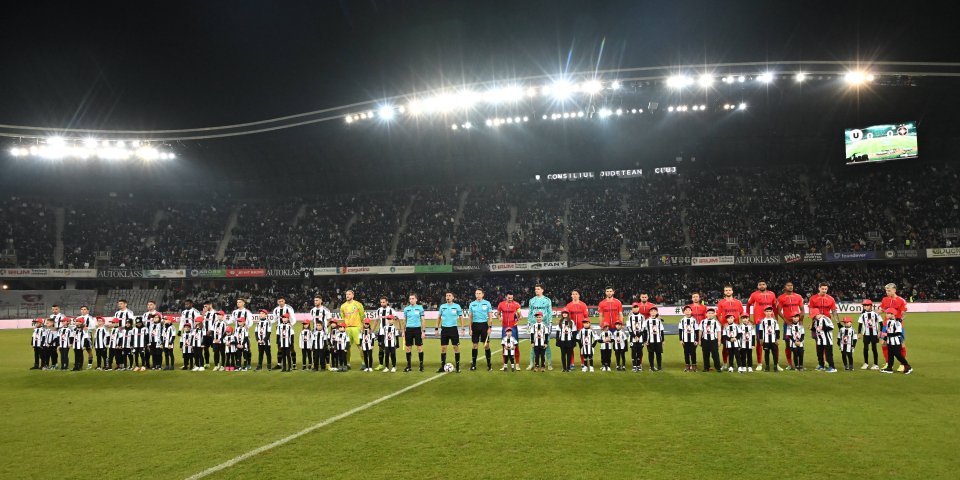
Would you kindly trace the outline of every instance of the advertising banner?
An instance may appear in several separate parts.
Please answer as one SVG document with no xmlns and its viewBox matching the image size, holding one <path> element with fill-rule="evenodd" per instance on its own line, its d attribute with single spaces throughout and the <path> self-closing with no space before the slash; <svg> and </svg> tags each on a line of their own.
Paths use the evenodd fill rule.
<svg viewBox="0 0 960 480">
<path fill-rule="evenodd" d="M 779 264 L 783 262 L 784 258 L 778 255 L 749 255 L 745 256 L 738 256 L 734 259 L 736 264 Z"/>
<path fill-rule="evenodd" d="M 97 278 L 106 278 L 131 279 L 142 278 L 144 271 L 140 269 L 109 268 L 107 269 L 99 269 L 97 272 Z"/>
<path fill-rule="evenodd" d="M 548 262 L 525 262 L 503 263 L 490 264 L 488 269 L 492 272 L 503 271 L 535 271 L 561 269 L 568 268 L 568 262 L 564 261 L 552 261 Z"/>
<path fill-rule="evenodd" d="M 266 277 L 285 278 L 299 278 L 303 276 L 301 269 L 287 268 L 289 269 L 266 269 Z"/>
<path fill-rule="evenodd" d="M 328 276 L 337 275 L 338 271 L 338 267 L 317 267 L 312 269 L 313 276 Z"/>
<path fill-rule="evenodd" d="M 730 265 L 735 264 L 735 256 L 709 256 L 705 257 L 691 257 L 691 265 L 694 266 L 725 265 Z"/>
<path fill-rule="evenodd" d="M 926 249 L 926 256 L 929 258 L 943 258 L 960 257 L 960 247 L 954 247 L 950 248 L 940 248 Z"/>
<path fill-rule="evenodd" d="M 181 278 L 186 278 L 186 269 L 155 269 L 153 270 L 143 270 L 143 278 L 166 278 L 170 279 Z"/>
<path fill-rule="evenodd" d="M 691 264 L 692 257 L 683 255 L 662 254 L 654 257 L 654 263 L 658 266 L 685 266 Z"/>
<path fill-rule="evenodd" d="M 872 251 L 861 251 L 857 252 L 834 252 L 828 253 L 826 257 L 827 261 L 835 262 L 838 261 L 854 261 L 871 260 L 876 259 L 876 252 Z"/>
<path fill-rule="evenodd" d="M 454 270 L 452 265 L 414 265 L 414 273 L 449 273 Z"/>
<path fill-rule="evenodd" d="M 812 253 L 805 253 L 803 256 L 803 262 L 808 263 L 812 263 L 823 262 L 824 260 L 823 254 L 819 252 Z"/>
<path fill-rule="evenodd" d="M 188 278 L 221 278 L 226 277 L 226 270 L 221 268 L 217 269 L 188 269 L 186 272 Z"/>
<path fill-rule="evenodd" d="M 97 278 L 97 269 L 63 269 L 41 268 L 8 268 L 6 269 L 0 269 L 0 277 L 9 278 Z"/>
<path fill-rule="evenodd" d="M 337 273 L 346 275 L 367 274 L 410 274 L 415 273 L 415 266 L 352 266 L 350 267 L 337 267 Z"/>
<path fill-rule="evenodd" d="M 226 277 L 231 278 L 244 278 L 265 277 L 268 271 L 264 268 L 231 268 L 226 270 Z"/>
</svg>

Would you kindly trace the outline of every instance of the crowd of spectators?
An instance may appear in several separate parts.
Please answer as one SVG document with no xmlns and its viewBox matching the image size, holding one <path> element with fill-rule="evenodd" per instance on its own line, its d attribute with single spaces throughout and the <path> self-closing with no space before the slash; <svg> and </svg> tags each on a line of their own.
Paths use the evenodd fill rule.
<svg viewBox="0 0 960 480">
<path fill-rule="evenodd" d="M 384 265 L 389 254 L 398 230 L 401 224 L 402 216 L 410 201 L 410 196 L 409 192 L 386 192 L 352 197 L 349 204 L 356 213 L 356 219 L 350 226 L 347 236 L 347 244 L 351 250 L 346 265 Z"/>
<path fill-rule="evenodd" d="M 560 260 L 565 251 L 563 240 L 566 230 L 565 220 L 566 198 L 558 189 L 524 189 L 517 202 L 516 228 L 511 236 L 511 243 L 507 248 L 505 260 L 518 261 L 551 261 Z"/>
<path fill-rule="evenodd" d="M 406 221 L 405 227 L 399 234 L 395 265 L 425 265 L 446 263 L 446 249 L 454 232 L 455 218 L 463 187 L 439 187 L 435 186 L 418 190 L 413 201 L 411 212 Z"/>
<path fill-rule="evenodd" d="M 107 199 L 105 200 L 77 200 L 64 208 L 63 255 L 63 266 L 70 268 L 115 267 L 124 268 L 136 268 L 149 266 L 147 248 L 148 242 L 155 234 L 151 224 L 157 212 L 157 206 L 151 202 L 143 203 L 120 199 Z"/>
<path fill-rule="evenodd" d="M 0 202 L 0 255 L 0 264 L 28 267 L 49 267 L 53 265 L 56 230 L 54 214 L 51 208 L 40 202 L 16 197 L 11 197 Z"/>
<path fill-rule="evenodd" d="M 236 224 L 231 232 L 231 238 L 226 248 L 224 262 L 228 265 L 242 267 L 260 267 L 289 268 L 302 265 L 301 251 L 291 242 L 293 226 L 302 201 L 294 198 L 277 201 L 256 203 L 244 203 L 239 206 Z"/>
<path fill-rule="evenodd" d="M 162 205 L 162 218 L 155 233 L 155 242 L 149 253 L 148 263 L 156 268 L 193 267 L 213 267 L 219 264 L 216 257 L 218 246 L 223 237 L 231 207 L 227 201 L 212 201 L 205 203 L 171 202 Z"/>
<path fill-rule="evenodd" d="M 596 185 L 581 184 L 572 192 L 569 210 L 568 244 L 571 258 L 583 261 L 599 262 L 618 261 L 622 259 L 621 251 L 627 224 L 637 219 L 629 215 L 625 208 L 625 188 L 636 188 L 637 184 L 622 184 L 615 182 L 604 181 Z"/>
<path fill-rule="evenodd" d="M 502 260 L 506 255 L 506 233 L 511 213 L 510 208 L 515 202 L 512 186 L 480 186 L 469 190 L 460 221 L 457 226 L 452 246 L 452 263 L 477 266 Z"/>
</svg>

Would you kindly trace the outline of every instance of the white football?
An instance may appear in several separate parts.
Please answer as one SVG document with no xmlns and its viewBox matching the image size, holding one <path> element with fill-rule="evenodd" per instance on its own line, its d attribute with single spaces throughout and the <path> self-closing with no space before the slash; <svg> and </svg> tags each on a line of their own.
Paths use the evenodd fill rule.
<svg viewBox="0 0 960 480">
<path fill-rule="evenodd" d="M 444 366 L 444 371 L 447 372 L 453 372 L 454 370 L 454 365 L 450 363 L 446 363 Z"/>
</svg>

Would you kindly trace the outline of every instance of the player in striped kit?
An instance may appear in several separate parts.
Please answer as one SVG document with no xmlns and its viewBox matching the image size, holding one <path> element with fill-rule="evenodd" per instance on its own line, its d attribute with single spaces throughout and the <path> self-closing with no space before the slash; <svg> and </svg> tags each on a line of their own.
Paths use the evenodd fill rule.
<svg viewBox="0 0 960 480">
<path fill-rule="evenodd" d="M 177 340 L 177 329 L 173 325 L 172 318 L 167 317 L 164 322 L 161 328 L 160 339 L 158 346 L 162 352 L 163 360 L 162 370 L 170 371 L 174 370 L 174 350 Z"/>
<path fill-rule="evenodd" d="M 662 370 L 662 359 L 664 336 L 664 325 L 659 316 L 658 307 L 653 307 L 649 309 L 649 316 L 646 321 L 646 342 L 648 361 L 651 371 L 658 371 Z"/>
<path fill-rule="evenodd" d="M 80 316 L 76 317 L 75 321 L 79 321 L 82 322 L 86 331 L 86 338 L 91 341 L 94 328 L 95 328 L 96 320 L 89 312 L 89 307 L 83 304 L 80 308 Z M 93 356 L 92 341 L 89 346 L 85 349 L 87 354 L 87 369 L 93 368 Z"/>
<path fill-rule="evenodd" d="M 222 371 L 234 371 L 234 364 L 236 349 L 235 343 L 236 341 L 233 326 L 227 325 L 225 329 L 224 334 L 222 337 L 223 353 L 223 364 Z"/>
<path fill-rule="evenodd" d="M 881 310 L 885 312 L 892 307 L 896 312 L 896 317 L 900 322 L 902 328 L 903 324 L 904 314 L 907 310 L 907 305 L 905 300 L 901 297 L 897 295 L 897 286 L 893 283 L 889 283 L 884 286 L 885 291 L 885 295 L 881 302 Z M 907 349 L 905 343 L 905 329 L 901 336 L 901 354 L 905 359 L 907 356 Z M 886 361 L 888 358 L 888 344 L 883 344 L 883 351 Z M 897 371 L 903 371 L 904 367 L 901 363 Z"/>
<path fill-rule="evenodd" d="M 328 331 L 328 323 L 333 318 L 333 314 L 328 308 L 324 306 L 322 297 L 318 294 L 313 297 L 313 306 L 310 311 L 310 315 L 314 322 L 313 328 L 314 332 L 322 331 L 325 335 Z M 320 353 L 324 356 L 323 361 L 325 366 L 328 362 L 328 349 L 323 349 Z M 316 362 L 313 363 L 316 367 Z"/>
<path fill-rule="evenodd" d="M 224 371 L 226 363 L 224 337 L 226 334 L 227 323 L 225 319 L 225 313 L 222 309 L 215 312 L 214 319 L 208 332 L 212 332 L 211 346 L 214 353 L 214 371 Z"/>
<path fill-rule="evenodd" d="M 534 366 L 533 371 L 537 372 L 541 372 L 545 371 L 546 364 L 545 354 L 546 350 L 549 345 L 549 330 L 550 326 L 544 322 L 544 317 L 542 312 L 538 311 L 534 315 L 536 320 L 530 327 L 530 336 L 534 354 Z"/>
<path fill-rule="evenodd" d="M 86 319 L 84 318 L 78 317 L 74 319 L 74 333 L 72 345 L 74 353 L 74 364 L 73 371 L 83 371 L 83 352 L 90 349 L 91 343 L 89 333 L 86 327 Z"/>
<path fill-rule="evenodd" d="M 60 327 L 58 331 L 58 344 L 59 352 L 60 370 L 66 370 L 69 365 L 69 355 L 74 335 L 74 331 L 66 317 L 61 317 Z"/>
<path fill-rule="evenodd" d="M 60 311 L 59 305 L 51 305 L 51 313 L 49 318 L 53 323 L 54 329 L 57 333 L 57 342 L 59 342 L 59 330 L 65 317 Z M 51 356 L 51 363 L 50 368 L 55 369 L 60 369 L 59 356 L 59 345 L 47 353 Z"/>
<path fill-rule="evenodd" d="M 348 355 L 350 347 L 350 336 L 346 330 L 346 325 L 343 323 L 337 323 L 333 325 L 336 330 L 336 334 L 332 336 L 331 344 L 333 350 L 331 355 L 335 358 L 335 362 L 333 369 L 335 371 L 345 372 L 349 370 L 348 361 Z"/>
<path fill-rule="evenodd" d="M 194 324 L 197 317 L 201 316 L 201 312 L 196 309 L 192 300 L 188 299 L 183 301 L 184 306 L 184 310 L 181 311 L 180 320 L 178 327 L 178 331 L 182 332 L 186 324 L 191 324 L 191 331 L 195 330 L 197 326 Z"/>
<path fill-rule="evenodd" d="M 389 305 L 387 297 L 381 296 L 379 299 L 379 306 L 376 312 L 377 327 L 376 334 L 378 349 L 378 364 L 375 369 L 379 371 L 384 368 L 384 358 L 385 352 L 383 344 L 384 332 L 384 328 L 386 324 L 386 317 L 395 315 L 394 309 Z M 476 348 L 474 348 L 474 365 L 476 360 Z M 366 367 L 372 367 L 368 363 Z"/>
<path fill-rule="evenodd" d="M 777 299 L 777 303 L 775 307 L 775 311 L 783 323 L 784 332 L 792 322 L 792 317 L 797 313 L 802 324 L 804 300 L 802 296 L 794 292 L 794 284 L 791 282 L 786 282 L 784 286 L 783 292 Z M 794 350 L 788 347 L 785 350 L 788 370 L 794 367 L 792 352 Z"/>
<path fill-rule="evenodd" d="M 206 344 L 206 332 L 207 330 L 204 325 L 205 321 L 196 321 L 192 334 L 192 343 L 194 355 L 194 371 L 205 371 L 206 367 L 206 360 L 204 348 Z"/>
<path fill-rule="evenodd" d="M 740 341 L 742 337 L 742 332 L 739 325 L 735 321 L 736 316 L 733 314 L 728 314 L 725 316 L 726 324 L 723 329 L 722 337 L 725 349 L 728 353 L 727 360 L 727 368 L 728 372 L 733 372 L 735 362 L 737 365 L 737 372 L 744 373 L 743 363 L 738 354 L 740 347 Z"/>
<path fill-rule="evenodd" d="M 33 370 L 41 369 L 41 363 L 43 356 L 44 331 L 43 320 L 42 318 L 37 318 L 32 322 L 34 326 L 31 336 L 31 344 L 34 354 L 34 365 L 29 369 Z M 99 360 L 98 362 L 98 368 L 99 366 Z"/>
<path fill-rule="evenodd" d="M 503 357 L 503 371 L 507 371 L 508 365 L 510 370 L 511 371 L 517 371 L 515 352 L 517 345 L 517 339 L 513 337 L 513 329 L 505 329 L 501 341 L 501 346 Z"/>
<path fill-rule="evenodd" d="M 124 351 L 125 331 L 120 325 L 120 320 L 116 318 L 111 319 L 112 330 L 111 328 L 109 358 L 108 369 L 119 370 L 124 368 L 126 363 L 126 359 Z"/>
<path fill-rule="evenodd" d="M 147 327 L 148 331 L 147 344 L 147 352 L 148 368 L 161 371 L 163 359 L 162 337 L 163 325 L 160 313 L 154 312 L 144 313 L 148 320 Z"/>
<path fill-rule="evenodd" d="M 329 340 L 329 336 L 325 327 L 321 325 L 319 328 L 314 327 L 311 339 L 312 342 L 310 348 L 313 354 L 313 371 L 325 371 L 327 368 L 327 355 Z"/>
<path fill-rule="evenodd" d="M 818 313 L 814 320 L 813 332 L 815 339 L 817 351 L 818 371 L 826 371 L 830 373 L 836 373 L 833 357 L 833 334 L 834 326 L 832 321 L 826 313 Z"/>
<path fill-rule="evenodd" d="M 373 352 L 374 346 L 378 343 L 376 334 L 371 327 L 370 319 L 364 319 L 362 328 L 359 337 L 359 344 L 362 355 L 362 360 L 361 371 L 370 372 L 374 371 L 373 364 Z"/>
<path fill-rule="evenodd" d="M 741 353 L 743 357 L 745 372 L 750 372 L 754 371 L 753 364 L 753 351 L 757 343 L 757 328 L 751 320 L 749 315 L 744 314 L 740 316 L 739 326 L 742 332 L 741 345 Z M 756 369 L 759 369 L 759 364 Z"/>
<path fill-rule="evenodd" d="M 290 323 L 290 314 L 283 313 L 277 328 L 277 337 L 278 357 L 281 367 L 281 371 L 288 372 L 292 370 L 291 363 L 292 356 L 289 351 L 293 348 L 294 338 L 293 327 Z"/>
<path fill-rule="evenodd" d="M 785 334 L 789 349 L 793 352 L 793 356 L 794 366 L 796 370 L 801 371 L 805 370 L 803 364 L 805 331 L 801 321 L 801 317 L 799 313 L 794 313 L 790 319 L 790 324 L 786 327 Z"/>
<path fill-rule="evenodd" d="M 854 370 L 854 364 L 853 355 L 858 338 L 856 331 L 852 327 L 852 318 L 846 315 L 843 319 L 843 325 L 840 329 L 838 335 L 838 343 L 845 371 L 850 371 Z"/>
<path fill-rule="evenodd" d="M 146 347 L 148 335 L 148 329 L 144 325 L 142 317 L 137 317 L 135 326 L 133 330 L 132 342 L 130 346 L 134 365 L 134 371 L 146 371 Z"/>
<path fill-rule="evenodd" d="M 304 319 L 302 322 L 302 328 L 299 335 L 299 346 L 301 350 L 302 366 L 302 370 L 305 371 L 313 367 L 313 354 L 312 350 L 314 330 L 313 329 L 313 321 L 310 319 Z"/>
<path fill-rule="evenodd" d="M 258 364 L 256 371 L 262 370 L 264 356 L 266 356 L 268 371 L 272 362 L 272 358 L 271 341 L 270 337 L 272 320 L 268 311 L 262 308 L 259 312 L 257 323 L 255 327 L 255 337 L 258 347 Z"/>
<path fill-rule="evenodd" d="M 96 317 L 96 327 L 93 340 L 93 345 L 96 357 L 96 369 L 101 371 L 109 367 L 108 351 L 110 344 L 110 331 L 105 325 L 105 319 L 102 317 Z"/>
<path fill-rule="evenodd" d="M 610 330 L 608 323 L 601 323 L 601 330 L 599 334 L 598 340 L 601 357 L 601 371 L 611 371 L 610 367 L 613 345 L 613 334 Z"/>
<path fill-rule="evenodd" d="M 630 335 L 624 328 L 623 321 L 618 321 L 615 323 L 616 329 L 613 333 L 613 339 L 614 351 L 616 362 L 616 371 L 626 371 L 626 352 L 630 343 Z"/>
<path fill-rule="evenodd" d="M 634 372 L 641 372 L 643 363 L 643 347 L 646 340 L 646 318 L 639 311 L 639 305 L 634 304 L 627 321 L 626 329 L 630 337 L 631 347 L 631 358 L 632 368 Z"/>
<path fill-rule="evenodd" d="M 400 331 L 396 325 L 394 315 L 388 315 L 386 318 L 387 323 L 383 328 L 383 337 L 381 344 L 384 349 L 384 372 L 396 372 L 397 362 L 396 352 L 398 345 L 398 340 L 401 335 Z"/>
<path fill-rule="evenodd" d="M 886 310 L 885 340 L 888 350 L 888 360 L 885 368 L 880 372 L 887 373 L 893 373 L 893 365 L 895 359 L 904 367 L 904 374 L 911 374 L 913 370 L 911 366 L 902 354 L 903 334 L 902 322 L 896 316 L 901 313 L 896 308 L 890 308 Z"/>
<path fill-rule="evenodd" d="M 760 320 L 758 327 L 760 335 L 759 339 L 764 353 L 763 363 L 764 371 L 772 371 L 776 373 L 780 371 L 779 364 L 779 350 L 780 330 L 779 323 L 774 315 L 775 307 L 771 306 L 764 307 L 764 318 Z M 773 360 L 773 366 L 770 362 L 772 356 Z"/>
<path fill-rule="evenodd" d="M 564 372 L 570 372 L 573 361 L 573 350 L 576 344 L 576 337 L 577 325 L 570 317 L 568 311 L 564 310 L 561 313 L 561 318 L 558 324 L 558 331 L 556 339 L 557 345 L 561 352 L 561 363 Z"/>
<path fill-rule="evenodd" d="M 697 372 L 697 347 L 700 343 L 700 323 L 696 318 L 692 316 L 692 307 L 688 305 L 683 308 L 683 316 L 678 324 L 678 334 L 679 340 L 683 349 L 685 366 L 684 372 Z"/>
<path fill-rule="evenodd" d="M 58 331 L 55 327 L 54 320 L 46 319 L 44 323 L 43 341 L 41 361 L 41 370 L 58 369 L 57 360 L 57 350 L 59 338 Z"/>
<path fill-rule="evenodd" d="M 180 370 L 195 370 L 194 360 L 195 358 L 193 336 L 194 338 L 193 326 L 192 328 L 193 322 L 188 322 L 184 323 L 181 323 L 181 332 L 180 344 L 183 361 L 183 366 Z"/>
<path fill-rule="evenodd" d="M 135 334 L 134 327 L 131 320 L 126 320 L 122 332 L 122 355 L 124 359 L 125 370 L 133 370 L 134 366 Z"/>
<path fill-rule="evenodd" d="M 875 312 L 872 300 L 866 298 L 862 303 L 862 312 L 858 319 L 858 324 L 857 333 L 861 337 L 863 346 L 863 364 L 861 369 L 865 370 L 869 368 L 876 370 L 880 369 L 878 362 L 878 351 L 877 347 L 880 339 L 880 329 L 883 321 L 879 314 Z M 869 354 L 872 349 L 873 357 L 873 366 L 870 368 L 869 359 Z"/>
<path fill-rule="evenodd" d="M 580 370 L 584 372 L 594 372 L 594 361 L 593 357 L 597 340 L 597 335 L 592 329 L 591 323 L 588 317 L 583 323 L 583 327 L 577 332 L 577 340 L 580 348 L 580 352 L 584 359 L 584 363 Z"/>
</svg>

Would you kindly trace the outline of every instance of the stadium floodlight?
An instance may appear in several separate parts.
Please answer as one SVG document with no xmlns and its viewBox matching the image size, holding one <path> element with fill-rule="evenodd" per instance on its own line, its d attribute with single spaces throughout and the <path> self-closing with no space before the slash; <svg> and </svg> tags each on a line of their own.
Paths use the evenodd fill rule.
<svg viewBox="0 0 960 480">
<path fill-rule="evenodd" d="M 701 104 L 700 106 L 700 110 L 703 111 L 705 111 L 706 107 L 705 105 Z"/>
<path fill-rule="evenodd" d="M 738 109 L 741 110 L 745 110 L 747 108 L 747 104 L 745 103 L 740 103 Z"/>
<path fill-rule="evenodd" d="M 549 90 L 549 94 L 558 100 L 564 100 L 570 97 L 575 92 L 575 86 L 566 80 L 558 80 L 553 83 Z"/>
<path fill-rule="evenodd" d="M 61 137 L 57 136 L 52 136 L 54 137 L 49 137 L 46 142 L 48 145 L 55 146 L 62 146 L 65 144 L 65 140 Z"/>
<path fill-rule="evenodd" d="M 543 120 L 546 120 L 548 118 L 546 114 L 543 114 L 542 117 Z"/>
<path fill-rule="evenodd" d="M 731 77 L 727 76 L 723 76 L 720 80 L 724 83 L 731 83 Z"/>
<path fill-rule="evenodd" d="M 378 115 L 382 120 L 387 121 L 392 120 L 395 116 L 395 108 L 391 105 L 382 105 L 378 110 Z"/>
<path fill-rule="evenodd" d="M 705 88 L 709 88 L 714 82 L 714 77 L 709 74 L 702 74 L 698 79 L 698 83 L 701 87 Z"/>
<path fill-rule="evenodd" d="M 345 118 L 346 123 L 349 124 L 353 122 L 353 117 L 349 115 L 348 114 Z"/>
<path fill-rule="evenodd" d="M 806 74 L 802 72 L 798 72 L 794 77 L 795 81 L 799 83 L 799 82 L 803 82 L 806 78 Z"/>
<path fill-rule="evenodd" d="M 96 148 L 98 144 L 97 140 L 93 138 L 86 138 L 84 141 L 84 145 L 88 148 Z"/>
<path fill-rule="evenodd" d="M 486 119 L 485 124 L 485 125 L 489 127 L 493 125 L 493 121 L 490 119 Z"/>
<path fill-rule="evenodd" d="M 612 116 L 612 112 L 610 109 L 606 108 L 601 108 L 598 112 L 598 116 L 601 118 L 605 118 L 610 116 L 611 114 Z"/>
<path fill-rule="evenodd" d="M 406 109 L 413 115 L 420 115 L 423 111 L 423 103 L 419 100 L 415 99 L 408 102 Z"/>
<path fill-rule="evenodd" d="M 566 119 L 570 118 L 570 116 L 569 112 L 565 112 L 562 114 L 562 118 Z"/>
<path fill-rule="evenodd" d="M 506 123 L 511 124 L 513 123 L 513 118 L 508 117 L 506 120 Z"/>
<path fill-rule="evenodd" d="M 529 117 L 527 116 L 525 116 L 522 118 L 523 122 L 527 122 L 529 121 Z"/>
<path fill-rule="evenodd" d="M 674 75 L 667 78 L 667 86 L 676 89 L 681 89 L 692 84 L 694 80 L 685 75 Z"/>
<path fill-rule="evenodd" d="M 615 114 L 618 116 L 621 116 L 623 113 L 623 109 L 621 108 L 619 108 L 615 110 Z"/>
<path fill-rule="evenodd" d="M 746 77 L 742 75 L 737 78 L 737 80 L 740 84 L 741 83 L 745 82 L 746 78 Z"/>
<path fill-rule="evenodd" d="M 451 129 L 455 131 L 458 130 L 458 125 L 454 124 L 452 124 L 451 127 Z"/>
<path fill-rule="evenodd" d="M 668 108 L 668 112 L 674 112 L 675 110 L 674 106 L 669 106 Z"/>
<path fill-rule="evenodd" d="M 612 82 L 611 81 L 610 88 L 613 90 L 619 90 L 622 86 L 621 82 L 618 80 L 616 80 Z"/>
<path fill-rule="evenodd" d="M 588 94 L 593 95 L 599 93 L 603 88 L 601 82 L 597 80 L 589 80 L 591 81 L 584 82 L 581 87 L 581 91 Z"/>
<path fill-rule="evenodd" d="M 757 80 L 762 83 L 770 83 L 772 82 L 774 78 L 772 73 L 768 72 L 765 72 L 757 76 Z"/>
<path fill-rule="evenodd" d="M 585 116 L 585 112 L 584 111 L 580 111 L 577 113 L 577 117 L 579 118 L 583 118 Z"/>
<path fill-rule="evenodd" d="M 859 85 L 866 82 L 873 81 L 875 77 L 871 74 L 861 71 L 850 71 L 845 74 L 844 78 L 849 84 L 854 85 Z"/>
<path fill-rule="evenodd" d="M 528 87 L 526 91 L 526 95 L 529 97 L 534 97 L 537 95 L 537 91 L 536 87 Z"/>
<path fill-rule="evenodd" d="M 472 123 L 468 121 L 464 123 L 463 126 L 464 129 L 471 129 L 472 127 Z"/>
<path fill-rule="evenodd" d="M 516 85 L 512 85 L 504 87 L 489 89 L 483 95 L 483 100 L 492 104 L 496 104 L 519 101 L 523 97 L 524 93 L 521 87 Z"/>
</svg>

